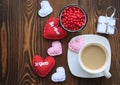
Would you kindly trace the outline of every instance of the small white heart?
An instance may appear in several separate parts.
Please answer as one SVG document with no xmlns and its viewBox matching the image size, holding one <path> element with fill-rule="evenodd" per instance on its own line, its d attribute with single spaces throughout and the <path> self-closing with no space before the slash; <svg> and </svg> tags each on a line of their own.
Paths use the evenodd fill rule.
<svg viewBox="0 0 120 85">
<path fill-rule="evenodd" d="M 65 70 L 63 67 L 58 67 L 56 70 L 56 72 L 52 74 L 51 79 L 53 82 L 61 82 L 65 81 L 66 77 Z"/>
<path fill-rule="evenodd" d="M 41 1 L 40 6 L 41 4 L 41 8 L 38 12 L 38 15 L 41 17 L 45 17 L 50 14 L 52 13 L 53 9 L 48 1 L 43 1 L 45 0 Z"/>
</svg>

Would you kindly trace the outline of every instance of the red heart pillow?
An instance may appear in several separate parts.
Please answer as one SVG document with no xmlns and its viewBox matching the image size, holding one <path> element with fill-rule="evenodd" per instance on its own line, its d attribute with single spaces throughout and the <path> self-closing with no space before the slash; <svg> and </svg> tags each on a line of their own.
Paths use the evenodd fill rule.
<svg viewBox="0 0 120 85">
<path fill-rule="evenodd" d="M 59 22 L 58 18 L 52 17 L 53 18 L 49 18 L 44 27 L 44 35 L 43 36 L 48 39 L 56 40 L 64 38 L 66 36 L 67 32 L 59 26 Z"/>
<path fill-rule="evenodd" d="M 32 64 L 34 69 L 38 75 L 38 76 L 43 77 L 44 77 L 51 71 L 55 64 L 55 61 L 53 57 L 49 56 L 44 59 L 40 56 L 38 55 L 37 55 L 33 57 Z"/>
</svg>

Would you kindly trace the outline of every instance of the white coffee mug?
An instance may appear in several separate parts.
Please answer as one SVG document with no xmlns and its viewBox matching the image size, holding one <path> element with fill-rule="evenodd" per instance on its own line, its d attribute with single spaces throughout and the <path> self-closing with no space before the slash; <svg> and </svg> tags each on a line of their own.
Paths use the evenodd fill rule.
<svg viewBox="0 0 120 85">
<path fill-rule="evenodd" d="M 106 46 L 104 46 L 99 43 L 87 43 L 89 44 L 85 44 L 81 49 L 78 54 L 78 57 L 79 63 L 82 68 L 82 69 L 91 74 L 94 74 L 103 73 L 103 74 L 106 78 L 110 78 L 111 77 L 111 73 L 106 69 L 109 63 L 110 56 L 109 58 L 107 48 L 104 47 Z M 100 67 L 97 67 L 98 66 Z"/>
</svg>

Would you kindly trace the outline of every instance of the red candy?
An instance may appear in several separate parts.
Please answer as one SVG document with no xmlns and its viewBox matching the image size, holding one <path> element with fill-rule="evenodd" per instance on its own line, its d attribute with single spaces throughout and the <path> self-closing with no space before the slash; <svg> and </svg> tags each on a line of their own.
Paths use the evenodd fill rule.
<svg viewBox="0 0 120 85">
<path fill-rule="evenodd" d="M 71 7 L 66 7 L 63 11 L 61 15 L 61 22 L 64 28 L 70 31 L 75 31 L 81 29 L 81 26 L 82 28 L 85 24 L 85 21 L 86 17 L 84 12 L 83 14 L 83 12 L 79 7 L 75 6 L 69 6 Z"/>
</svg>

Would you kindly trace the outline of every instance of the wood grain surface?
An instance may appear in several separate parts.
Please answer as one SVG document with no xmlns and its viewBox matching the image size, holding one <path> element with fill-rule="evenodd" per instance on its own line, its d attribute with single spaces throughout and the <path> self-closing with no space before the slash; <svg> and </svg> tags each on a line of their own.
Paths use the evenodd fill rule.
<svg viewBox="0 0 120 85">
<path fill-rule="evenodd" d="M 120 85 L 120 32 L 120 0 L 49 0 L 50 3 L 54 10 L 52 14 L 44 18 L 39 17 L 38 15 L 38 11 L 40 8 L 40 4 L 41 0 L 0 0 L 0 85 Z M 70 72 L 67 61 L 67 51 L 68 47 L 67 45 L 71 38 L 78 35 L 82 35 L 83 34 L 95 34 L 103 36 L 105 36 L 110 42 L 112 53 L 112 60 L 110 72 L 112 73 L 112 78 L 108 79 L 104 77 L 100 78 L 96 78 L 90 79 L 80 78 L 73 76 Z M 41 57 L 45 57 L 48 56 L 47 51 L 47 50 L 51 45 L 52 40 L 45 39 L 43 36 L 43 29 L 44 25 L 48 18 L 53 17 L 59 17 L 59 15 L 60 9 L 69 4 L 78 4 L 82 6 L 86 11 L 88 15 L 88 22 L 84 30 L 83 30 L 79 33 L 68 33 L 67 37 L 61 40 L 60 40 L 62 44 L 63 50 L 63 54 L 59 56 L 55 57 L 56 63 L 55 67 L 52 70 L 49 74 L 49 75 L 43 78 L 38 77 L 34 70 L 33 69 L 32 64 L 32 60 L 33 56 L 37 54 L 43 56 Z M 97 34 L 96 29 L 97 22 L 98 16 L 106 14 L 105 13 L 106 9 L 108 6 L 112 6 L 116 8 L 116 12 L 115 17 L 117 19 L 116 28 L 117 26 L 117 31 L 115 35 L 109 35 Z M 65 68 L 67 77 L 65 81 L 60 83 L 55 83 L 51 81 L 51 76 L 59 66 L 63 66 Z"/>
</svg>

